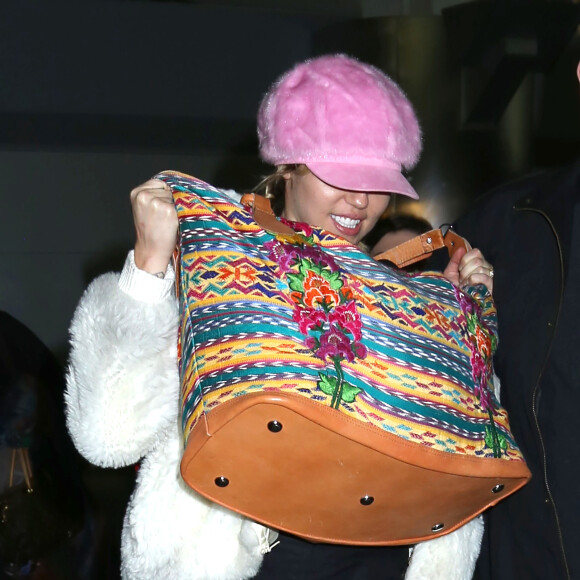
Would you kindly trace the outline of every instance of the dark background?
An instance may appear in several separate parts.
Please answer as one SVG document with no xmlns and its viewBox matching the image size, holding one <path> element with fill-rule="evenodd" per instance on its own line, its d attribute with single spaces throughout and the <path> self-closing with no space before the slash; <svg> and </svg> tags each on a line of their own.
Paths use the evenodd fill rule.
<svg viewBox="0 0 580 580">
<path fill-rule="evenodd" d="M 268 169 L 258 162 L 255 120 L 258 103 L 272 80 L 296 62 L 313 55 L 335 51 L 347 52 L 381 67 L 398 81 L 414 103 L 424 131 L 424 154 L 411 177 L 423 200 L 405 209 L 424 215 L 437 225 L 455 218 L 482 192 L 503 180 L 573 160 L 580 149 L 580 113 L 576 65 L 580 56 L 577 2 L 400 0 L 334 1 L 266 0 L 195 2 L 4 0 L 0 6 L 0 307 L 30 327 L 63 362 L 67 355 L 67 329 L 75 306 L 88 281 L 103 271 L 121 268 L 126 251 L 133 245 L 133 233 L 128 196 L 130 189 L 164 168 L 192 173 L 218 186 L 249 190 Z"/>
</svg>

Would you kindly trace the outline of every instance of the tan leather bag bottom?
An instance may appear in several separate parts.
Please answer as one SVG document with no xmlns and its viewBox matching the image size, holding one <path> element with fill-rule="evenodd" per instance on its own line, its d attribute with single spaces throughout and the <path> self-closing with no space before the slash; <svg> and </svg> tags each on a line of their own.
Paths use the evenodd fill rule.
<svg viewBox="0 0 580 580">
<path fill-rule="evenodd" d="M 524 485 L 531 475 L 524 462 L 473 457 L 443 452 L 410 442 L 355 420 L 337 411 L 296 395 L 257 393 L 236 398 L 218 406 L 200 418 L 190 435 L 181 466 L 182 476 L 189 486 L 211 500 L 272 528 L 289 532 L 312 541 L 356 545 L 386 545 L 411 544 L 450 532 Z"/>
</svg>

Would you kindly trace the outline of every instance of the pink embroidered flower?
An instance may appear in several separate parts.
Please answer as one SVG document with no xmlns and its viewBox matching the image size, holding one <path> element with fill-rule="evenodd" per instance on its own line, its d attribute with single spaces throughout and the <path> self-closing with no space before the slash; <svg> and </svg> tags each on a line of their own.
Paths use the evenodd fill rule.
<svg viewBox="0 0 580 580">
<path fill-rule="evenodd" d="M 328 314 L 328 319 L 331 324 L 337 324 L 351 334 L 352 334 L 355 341 L 359 341 L 362 339 L 361 328 L 362 326 L 359 313 L 358 312 L 354 300 L 350 300 L 349 302 L 339 305 Z"/>
<path fill-rule="evenodd" d="M 323 360 L 328 359 L 340 359 L 345 358 L 351 363 L 354 359 L 354 354 L 352 350 L 350 341 L 345 334 L 334 326 L 332 326 L 320 336 L 319 345 L 315 355 Z"/>
<path fill-rule="evenodd" d="M 269 251 L 269 258 L 273 261 L 278 264 L 282 272 L 287 272 L 291 270 L 295 263 L 297 258 L 297 248 L 289 244 L 282 244 L 276 239 L 273 240 L 265 243 L 264 245 Z"/>
<path fill-rule="evenodd" d="M 327 315 L 321 310 L 315 310 L 296 307 L 294 310 L 293 315 L 293 320 L 298 323 L 300 332 L 303 334 L 308 334 L 310 330 L 318 327 L 322 329 L 327 321 Z"/>
<path fill-rule="evenodd" d="M 465 293 L 455 286 L 454 288 L 455 295 L 459 303 L 460 307 L 462 311 L 466 317 L 474 312 L 475 308 L 475 305 L 472 299 Z"/>
<path fill-rule="evenodd" d="M 291 270 L 294 265 L 296 261 L 297 255 L 296 257 L 296 252 L 286 251 L 280 258 L 278 262 L 280 268 L 283 272 L 287 272 Z"/>
<path fill-rule="evenodd" d="M 363 344 L 359 342 L 353 342 L 352 344 L 352 348 L 356 358 L 363 359 L 367 357 L 368 351 L 367 347 Z"/>
<path fill-rule="evenodd" d="M 264 243 L 264 247 L 269 251 L 269 258 L 273 261 L 277 263 L 279 262 L 280 258 L 284 255 L 285 251 L 284 246 L 275 238 L 271 240 Z"/>
</svg>

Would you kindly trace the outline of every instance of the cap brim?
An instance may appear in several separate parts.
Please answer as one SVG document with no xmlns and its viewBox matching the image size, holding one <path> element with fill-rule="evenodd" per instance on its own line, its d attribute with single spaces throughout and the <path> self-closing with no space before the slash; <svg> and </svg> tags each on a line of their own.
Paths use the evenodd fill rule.
<svg viewBox="0 0 580 580">
<path fill-rule="evenodd" d="M 419 199 L 418 194 L 403 175 L 399 171 L 376 166 L 366 166 L 359 164 L 352 164 L 321 162 L 306 162 L 307 167 L 321 180 L 337 188 L 354 191 L 393 193 L 405 195 L 415 199 Z"/>
</svg>

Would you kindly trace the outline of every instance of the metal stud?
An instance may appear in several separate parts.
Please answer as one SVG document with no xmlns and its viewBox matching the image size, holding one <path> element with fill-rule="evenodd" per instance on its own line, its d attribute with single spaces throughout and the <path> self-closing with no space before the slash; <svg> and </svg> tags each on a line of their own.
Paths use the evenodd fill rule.
<svg viewBox="0 0 580 580">
<path fill-rule="evenodd" d="M 444 528 L 444 524 L 442 523 L 438 523 L 431 527 L 432 532 L 437 532 L 443 529 Z"/>
<path fill-rule="evenodd" d="M 500 492 L 503 491 L 503 490 L 505 486 L 502 484 L 498 484 L 494 486 L 491 491 L 495 494 Z"/>
<path fill-rule="evenodd" d="M 428 244 L 431 244 L 432 243 L 432 239 L 431 237 L 427 237 L 426 241 L 427 241 Z"/>
<path fill-rule="evenodd" d="M 374 501 L 374 497 L 368 495 L 364 495 L 360 500 L 360 503 L 364 506 L 368 506 L 372 504 Z"/>
<path fill-rule="evenodd" d="M 270 431 L 274 433 L 277 433 L 281 431 L 283 427 L 282 423 L 276 420 L 273 420 L 269 422 L 267 426 Z"/>
<path fill-rule="evenodd" d="M 216 486 L 221 487 L 226 487 L 229 485 L 229 481 L 226 477 L 222 476 L 215 478 L 215 482 Z"/>
</svg>

